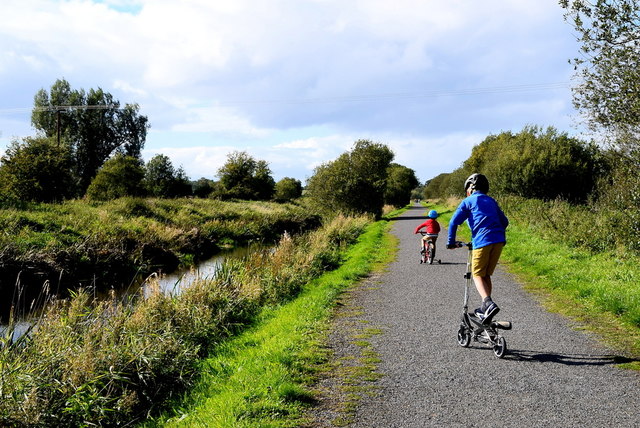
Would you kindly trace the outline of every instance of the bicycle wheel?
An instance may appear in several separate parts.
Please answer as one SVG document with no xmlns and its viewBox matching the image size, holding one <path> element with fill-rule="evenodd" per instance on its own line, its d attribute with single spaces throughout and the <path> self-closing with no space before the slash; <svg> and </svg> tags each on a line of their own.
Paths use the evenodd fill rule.
<svg viewBox="0 0 640 428">
<path fill-rule="evenodd" d="M 429 264 L 433 264 L 434 259 L 435 255 L 435 249 L 434 245 L 430 240 L 428 243 L 427 255 Z"/>
<path fill-rule="evenodd" d="M 470 345 L 471 339 L 471 335 L 470 333 L 465 327 L 461 326 L 458 331 L 457 336 L 457 341 L 459 345 L 463 347 L 467 347 Z"/>
<path fill-rule="evenodd" d="M 507 349 L 506 341 L 502 336 L 498 336 L 497 340 L 493 347 L 493 351 L 496 357 L 501 358 L 503 358 L 506 353 Z"/>
</svg>

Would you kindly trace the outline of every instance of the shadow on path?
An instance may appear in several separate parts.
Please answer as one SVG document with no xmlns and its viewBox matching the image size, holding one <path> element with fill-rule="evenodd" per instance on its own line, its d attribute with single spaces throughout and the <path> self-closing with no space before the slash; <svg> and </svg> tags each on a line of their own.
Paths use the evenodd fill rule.
<svg viewBox="0 0 640 428">
<path fill-rule="evenodd" d="M 599 355 L 577 354 L 541 353 L 535 351 L 519 350 L 510 349 L 504 359 L 508 360 L 560 364 L 570 366 L 596 366 L 615 365 L 636 362 L 637 360 L 621 356 L 613 355 Z"/>
</svg>

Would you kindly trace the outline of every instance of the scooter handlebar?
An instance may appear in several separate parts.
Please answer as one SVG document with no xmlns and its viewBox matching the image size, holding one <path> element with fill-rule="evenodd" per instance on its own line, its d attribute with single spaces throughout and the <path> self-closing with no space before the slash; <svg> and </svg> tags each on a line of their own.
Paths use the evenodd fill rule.
<svg viewBox="0 0 640 428">
<path fill-rule="evenodd" d="M 459 248 L 470 245 L 470 243 L 468 243 L 461 241 L 457 241 L 453 244 L 448 244 L 447 247 L 449 249 L 454 249 Z"/>
</svg>

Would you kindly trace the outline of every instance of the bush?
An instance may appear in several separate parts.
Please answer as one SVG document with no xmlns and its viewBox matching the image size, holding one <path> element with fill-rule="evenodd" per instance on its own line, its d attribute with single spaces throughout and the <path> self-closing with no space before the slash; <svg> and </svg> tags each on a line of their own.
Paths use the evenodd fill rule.
<svg viewBox="0 0 640 428">
<path fill-rule="evenodd" d="M 381 215 L 384 204 L 384 193 L 386 188 L 388 169 L 394 156 L 392 152 L 386 145 L 365 140 L 358 140 L 351 151 L 343 154 L 334 161 L 326 163 L 316 168 L 313 175 L 307 182 L 307 193 L 313 202 L 315 210 L 332 216 L 337 213 L 352 214 L 359 214 L 370 213 L 377 217 Z"/>
<path fill-rule="evenodd" d="M 479 145 L 474 148 L 470 157 L 464 162 L 464 170 L 469 173 L 478 172 L 485 174 L 489 179 L 491 192 L 495 194 L 507 194 L 539 199 L 551 200 L 559 198 L 575 202 L 584 202 L 594 190 L 597 178 L 602 175 L 605 164 L 599 149 L 593 144 L 589 144 L 559 132 L 551 126 L 544 131 L 538 127 L 526 127 L 519 133 L 504 132 L 495 136 L 489 136 Z"/>
<path fill-rule="evenodd" d="M 142 184 L 142 180 L 144 176 L 144 171 L 140 160 L 131 156 L 118 155 L 106 161 L 88 187 L 86 195 L 89 199 L 100 200 L 110 200 L 128 196 L 140 196 L 144 194 L 144 190 Z"/>
<path fill-rule="evenodd" d="M 75 196 L 75 184 L 72 172 L 71 152 L 66 144 L 56 144 L 52 139 L 42 138 L 26 138 L 21 141 L 16 140 L 11 143 L 1 160 L 0 173 L 1 192 L 8 199 L 42 202 L 60 201 Z"/>
</svg>

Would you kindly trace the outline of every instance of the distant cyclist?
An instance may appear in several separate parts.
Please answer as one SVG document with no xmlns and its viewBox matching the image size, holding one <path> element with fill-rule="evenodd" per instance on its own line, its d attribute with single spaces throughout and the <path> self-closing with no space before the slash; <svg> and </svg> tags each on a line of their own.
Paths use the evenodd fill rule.
<svg viewBox="0 0 640 428">
<path fill-rule="evenodd" d="M 453 215 L 449 223 L 447 248 L 455 248 L 456 235 L 457 227 L 466 220 L 471 230 L 473 251 L 472 258 L 472 273 L 475 285 L 482 299 L 482 305 L 474 311 L 475 315 L 484 321 L 490 320 L 499 310 L 498 306 L 491 299 L 492 286 L 491 275 L 493 274 L 503 248 L 506 243 L 506 231 L 509 221 L 495 200 L 487 195 L 489 188 L 489 182 L 485 175 L 475 173 L 468 177 L 464 186 L 467 197 L 462 201 Z"/>
<path fill-rule="evenodd" d="M 421 253 L 426 253 L 427 242 L 430 241 L 433 243 L 435 254 L 435 244 L 439 233 L 441 229 L 438 221 L 436 221 L 438 214 L 436 210 L 430 210 L 428 214 L 427 220 L 421 224 L 415 229 L 414 234 L 418 234 L 423 227 L 425 230 L 425 234 L 422 238 L 421 249 Z"/>
</svg>

